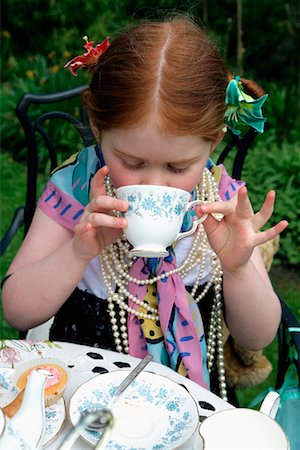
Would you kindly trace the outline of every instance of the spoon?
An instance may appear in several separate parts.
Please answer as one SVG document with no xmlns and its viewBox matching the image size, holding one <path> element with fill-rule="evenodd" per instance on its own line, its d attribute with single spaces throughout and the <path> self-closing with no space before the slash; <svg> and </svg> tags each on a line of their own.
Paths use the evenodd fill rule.
<svg viewBox="0 0 300 450">
<path fill-rule="evenodd" d="M 112 428 L 114 419 L 110 410 L 106 408 L 102 408 L 102 409 L 94 411 L 89 411 L 87 410 L 82 413 L 79 421 L 74 428 L 72 428 L 66 437 L 64 441 L 58 450 L 70 450 L 82 431 L 96 422 L 98 424 L 97 428 L 91 428 L 92 431 L 100 431 L 101 436 L 95 448 L 95 450 L 104 448 L 109 439 L 110 433 L 110 429 Z"/>
<path fill-rule="evenodd" d="M 114 393 L 109 405 L 102 409 L 107 413 L 111 409 L 115 402 L 119 399 L 121 395 L 139 374 L 154 357 L 148 353 L 140 362 L 125 378 L 121 383 Z M 98 431 L 104 428 L 108 421 L 107 414 L 104 414 L 96 419 L 90 423 L 86 425 L 85 429 L 92 431 Z M 94 411 L 89 410 L 85 410 L 81 415 L 87 415 Z"/>
<path fill-rule="evenodd" d="M 86 410 L 82 412 L 79 421 L 74 428 L 71 429 L 59 450 L 69 450 L 77 439 L 83 429 L 100 432 L 101 436 L 94 450 L 103 449 L 109 439 L 110 431 L 114 423 L 114 419 L 111 411 L 107 406 L 98 410 Z M 110 408 L 125 390 L 152 359 L 152 355 L 148 354 L 130 373 L 119 386 L 113 395 L 113 398 L 109 404 Z"/>
</svg>

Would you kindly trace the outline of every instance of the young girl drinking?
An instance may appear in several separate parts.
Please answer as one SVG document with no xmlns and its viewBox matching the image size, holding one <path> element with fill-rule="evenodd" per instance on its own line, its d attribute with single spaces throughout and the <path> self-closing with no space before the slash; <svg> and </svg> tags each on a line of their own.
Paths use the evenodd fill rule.
<svg viewBox="0 0 300 450">
<path fill-rule="evenodd" d="M 36 326 L 54 316 L 49 339 L 77 342 L 116 350 L 140 357 L 151 351 L 155 359 L 208 388 L 216 353 L 221 395 L 226 399 L 226 390 L 222 348 L 222 310 L 232 337 L 245 348 L 255 350 L 263 348 L 274 339 L 280 320 L 281 312 L 279 300 L 273 290 L 257 246 L 278 235 L 288 225 L 285 220 L 265 231 L 259 231 L 271 218 L 276 193 L 269 192 L 260 211 L 253 213 L 244 183 L 231 179 L 223 166 L 214 166 L 209 157 L 223 137 L 225 123 L 236 132 L 240 120 L 263 132 L 264 119 L 260 109 L 266 97 L 256 84 L 230 78 L 224 63 L 208 38 L 191 20 L 180 17 L 157 23 L 142 23 L 127 30 L 110 43 L 108 37 L 100 46 L 87 42 L 85 54 L 74 59 L 67 65 L 76 76 L 79 67 L 92 71 L 90 86 L 83 97 L 98 144 L 82 150 L 55 171 L 39 201 L 30 229 L 10 268 L 3 289 L 3 307 L 6 320 L 20 331 Z M 197 208 L 198 214 L 208 213 L 208 217 L 193 235 L 185 238 L 170 248 L 167 258 L 128 258 L 130 245 L 122 234 L 127 222 L 121 213 L 127 210 L 129 204 L 115 197 L 115 188 L 132 184 L 147 184 L 177 187 L 190 192 L 192 197 L 206 201 Z M 190 228 L 195 212 L 185 215 L 183 230 Z"/>
</svg>

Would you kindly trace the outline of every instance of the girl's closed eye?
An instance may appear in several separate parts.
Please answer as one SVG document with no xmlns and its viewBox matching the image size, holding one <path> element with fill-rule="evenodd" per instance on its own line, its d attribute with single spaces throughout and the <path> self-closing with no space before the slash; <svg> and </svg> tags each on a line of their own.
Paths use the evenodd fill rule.
<svg viewBox="0 0 300 450">
<path fill-rule="evenodd" d="M 122 159 L 121 160 L 121 164 L 126 168 L 130 170 L 137 170 L 143 168 L 145 164 L 143 161 L 137 162 L 128 162 Z"/>
<path fill-rule="evenodd" d="M 173 166 L 170 164 L 168 164 L 168 170 L 169 170 L 174 173 L 179 174 L 181 174 L 187 172 L 189 168 L 189 166 L 183 167 L 179 167 Z"/>
</svg>

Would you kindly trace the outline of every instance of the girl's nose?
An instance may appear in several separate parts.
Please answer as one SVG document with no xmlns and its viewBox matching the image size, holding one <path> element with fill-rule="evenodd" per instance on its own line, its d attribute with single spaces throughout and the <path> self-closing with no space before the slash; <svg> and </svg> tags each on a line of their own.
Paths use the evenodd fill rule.
<svg viewBox="0 0 300 450">
<path fill-rule="evenodd" d="M 142 184 L 151 185 L 155 185 L 164 186 L 168 185 L 168 183 L 166 177 L 158 171 L 151 171 L 151 173 L 147 174 L 143 179 L 143 180 Z"/>
</svg>

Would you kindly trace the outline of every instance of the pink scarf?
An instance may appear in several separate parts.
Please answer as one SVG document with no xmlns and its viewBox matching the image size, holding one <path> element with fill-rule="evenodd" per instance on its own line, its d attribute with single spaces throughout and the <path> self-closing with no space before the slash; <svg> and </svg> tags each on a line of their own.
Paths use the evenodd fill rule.
<svg viewBox="0 0 300 450">
<path fill-rule="evenodd" d="M 183 282 L 181 278 L 177 273 L 165 279 L 157 281 L 157 289 L 158 309 L 161 329 L 164 337 L 164 346 L 169 358 L 169 366 L 176 370 L 182 362 L 189 378 L 204 387 L 208 388 L 203 372 L 203 356 L 200 342 L 203 338 L 196 330 L 192 317 L 188 300 L 188 296 Z M 151 264 L 155 266 L 154 275 L 158 275 L 176 268 L 176 262 L 173 250 L 169 249 L 169 256 L 163 260 L 159 259 L 148 259 L 138 258 L 131 267 L 130 275 L 141 280 L 147 280 L 151 274 Z M 151 350 L 152 346 L 148 345 L 144 336 L 140 322 L 134 314 L 128 314 L 128 333 L 130 354 L 137 357 L 142 358 Z M 129 290 L 132 295 L 140 300 L 144 301 L 147 291 L 146 285 L 139 285 L 129 282 Z M 193 309 L 193 315 L 198 314 L 197 320 L 202 322 L 200 313 L 196 304 L 194 302 Z M 129 299 L 129 306 L 137 311 L 139 306 Z"/>
</svg>

